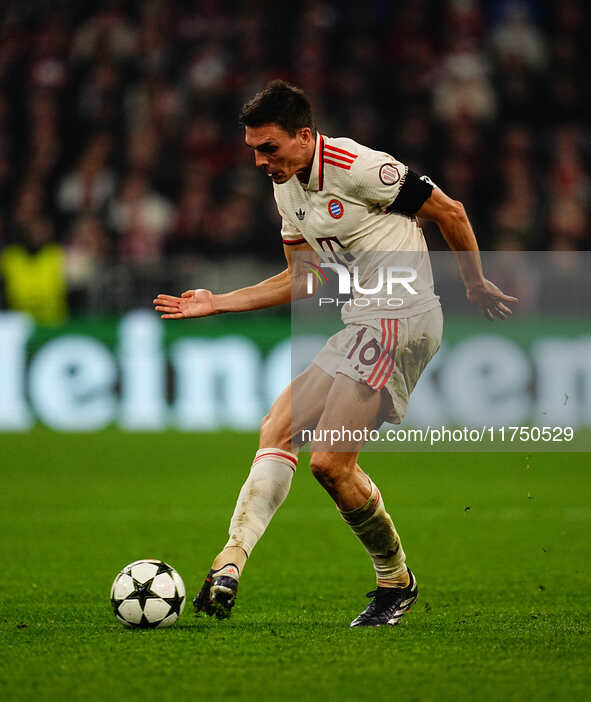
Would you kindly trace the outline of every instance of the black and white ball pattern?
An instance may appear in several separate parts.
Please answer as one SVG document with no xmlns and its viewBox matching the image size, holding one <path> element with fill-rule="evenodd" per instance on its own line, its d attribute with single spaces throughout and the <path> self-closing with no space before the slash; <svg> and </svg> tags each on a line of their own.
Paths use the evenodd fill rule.
<svg viewBox="0 0 591 702">
<path fill-rule="evenodd" d="M 124 567 L 116 577 L 111 588 L 111 601 L 115 615 L 122 624 L 131 628 L 165 628 L 174 624 L 184 609 L 186 593 L 184 584 L 179 574 L 169 565 L 161 561 L 152 559 L 145 559 L 136 561 Z"/>
</svg>

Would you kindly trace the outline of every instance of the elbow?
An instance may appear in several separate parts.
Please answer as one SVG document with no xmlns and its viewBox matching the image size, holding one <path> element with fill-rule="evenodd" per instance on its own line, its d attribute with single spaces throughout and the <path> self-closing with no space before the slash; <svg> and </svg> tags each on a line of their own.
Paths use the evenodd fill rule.
<svg viewBox="0 0 591 702">
<path fill-rule="evenodd" d="M 465 224 L 467 223 L 468 219 L 465 208 L 462 202 L 457 200 L 451 200 L 442 214 L 444 216 L 442 217 L 443 223 L 454 226 Z"/>
<path fill-rule="evenodd" d="M 449 199 L 444 203 L 439 205 L 429 218 L 437 224 L 442 231 L 450 230 L 454 230 L 468 223 L 468 219 L 466 211 L 462 202 L 456 200 Z"/>
<path fill-rule="evenodd" d="M 291 277 L 290 285 L 288 289 L 291 297 L 291 299 L 303 299 L 314 295 L 316 291 L 316 280 L 308 273 L 303 273 L 303 274 Z"/>
</svg>

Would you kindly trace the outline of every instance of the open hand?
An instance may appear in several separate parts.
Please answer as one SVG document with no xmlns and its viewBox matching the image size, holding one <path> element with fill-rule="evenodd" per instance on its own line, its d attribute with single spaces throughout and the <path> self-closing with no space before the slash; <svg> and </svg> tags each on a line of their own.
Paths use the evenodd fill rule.
<svg viewBox="0 0 591 702">
<path fill-rule="evenodd" d="M 471 303 L 480 307 L 484 315 L 491 321 L 496 317 L 502 319 L 506 319 L 512 315 L 512 309 L 504 303 L 518 303 L 519 299 L 515 297 L 504 294 L 495 284 L 488 280 L 485 279 L 480 283 L 467 287 L 466 292 L 467 298 Z"/>
<path fill-rule="evenodd" d="M 212 292 L 205 289 L 187 290 L 179 297 L 159 293 L 153 301 L 156 311 L 161 312 L 161 319 L 177 319 L 201 317 L 209 316 L 217 313 L 214 304 Z"/>
</svg>

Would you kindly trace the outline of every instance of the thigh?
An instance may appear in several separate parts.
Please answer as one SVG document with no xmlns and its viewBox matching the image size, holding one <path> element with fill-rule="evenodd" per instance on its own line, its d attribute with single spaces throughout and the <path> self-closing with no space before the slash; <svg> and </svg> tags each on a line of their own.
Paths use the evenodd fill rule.
<svg viewBox="0 0 591 702">
<path fill-rule="evenodd" d="M 354 463 L 359 452 L 368 439 L 368 433 L 381 425 L 383 416 L 389 405 L 389 397 L 382 391 L 377 391 L 366 384 L 340 372 L 336 375 L 327 397 L 324 408 L 317 424 L 311 448 L 312 453 L 325 452 L 348 453 L 347 463 Z"/>
<path fill-rule="evenodd" d="M 394 423 L 400 423 L 406 413 L 411 394 L 421 375 L 432 358 L 440 347 L 442 335 L 442 317 L 441 308 L 437 307 L 421 315 L 400 321 L 399 328 L 399 341 L 395 355 L 395 361 L 390 374 L 385 383 L 384 388 L 391 400 L 390 408 L 385 417 L 387 421 Z"/>
<path fill-rule="evenodd" d="M 357 323 L 349 324 L 343 329 L 331 337 L 323 348 L 314 359 L 314 363 L 334 377 L 338 372 L 348 376 L 353 380 L 362 382 L 375 389 L 381 389 L 382 382 L 392 363 L 392 355 L 396 342 L 394 334 L 394 320 L 369 320 L 364 323 Z"/>
<path fill-rule="evenodd" d="M 271 446 L 296 452 L 303 443 L 301 436 L 303 429 L 314 429 L 324 409 L 334 378 L 316 365 L 311 365 L 285 388 L 273 404 L 261 427 L 260 448 Z"/>
</svg>

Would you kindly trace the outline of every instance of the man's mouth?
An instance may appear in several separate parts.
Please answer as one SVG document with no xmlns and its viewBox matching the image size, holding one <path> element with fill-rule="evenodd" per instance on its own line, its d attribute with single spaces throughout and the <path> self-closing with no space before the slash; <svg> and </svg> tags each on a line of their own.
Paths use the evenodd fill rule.
<svg viewBox="0 0 591 702">
<path fill-rule="evenodd" d="M 284 175 L 283 171 L 281 169 L 275 170 L 271 170 L 267 168 L 265 168 L 265 174 L 270 178 L 275 179 L 283 177 Z"/>
</svg>

